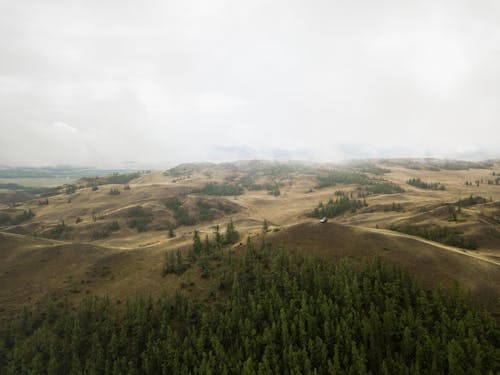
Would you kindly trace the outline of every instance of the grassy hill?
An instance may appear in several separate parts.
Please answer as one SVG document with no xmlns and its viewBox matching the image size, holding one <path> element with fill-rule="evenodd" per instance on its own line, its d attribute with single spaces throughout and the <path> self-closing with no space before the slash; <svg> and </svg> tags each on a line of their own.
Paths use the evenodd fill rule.
<svg viewBox="0 0 500 375">
<path fill-rule="evenodd" d="M 489 182 L 500 169 L 498 164 L 449 164 L 433 161 L 395 161 L 373 160 L 343 164 L 283 163 L 256 161 L 216 164 L 185 164 L 167 171 L 127 175 L 126 184 L 116 184 L 113 175 L 74 183 L 74 188 L 61 187 L 47 198 L 37 196 L 27 201 L 0 203 L 0 272 L 1 286 L 0 296 L 4 317 L 19 312 L 24 303 L 34 303 L 48 296 L 79 301 L 87 294 L 110 295 L 120 299 L 145 291 L 159 293 L 166 288 L 170 293 L 194 282 L 189 293 L 202 296 L 211 288 L 193 268 L 181 277 L 160 277 L 165 253 L 189 248 L 194 230 L 212 236 L 216 225 L 223 227 L 232 219 L 242 235 L 242 240 L 259 235 L 264 218 L 271 224 L 268 240 L 278 245 L 281 240 L 288 247 L 317 254 L 327 259 L 345 256 L 359 260 L 376 256 L 407 268 L 418 276 L 426 287 L 458 281 L 482 301 L 494 305 L 500 288 L 497 263 L 500 257 L 500 186 Z M 408 227 L 429 230 L 436 227 L 447 228 L 461 238 L 474 239 L 477 249 L 467 250 L 451 246 L 445 239 L 437 239 L 443 243 L 409 236 L 389 229 L 401 230 Z M 366 202 L 366 206 L 341 212 L 325 226 L 307 216 L 320 202 L 336 201 L 339 196 Z M 405 183 L 413 178 L 443 183 L 447 190 L 424 190 Z M 334 178 L 336 184 L 317 189 L 319 182 Z M 211 195 L 227 191 L 237 191 L 239 195 Z M 130 215 L 131 211 L 145 213 L 141 217 Z M 207 186 L 218 186 L 210 191 L 204 193 Z M 345 177 L 362 175 L 363 180 Z M 27 218 L 19 222 L 16 217 Z"/>
</svg>

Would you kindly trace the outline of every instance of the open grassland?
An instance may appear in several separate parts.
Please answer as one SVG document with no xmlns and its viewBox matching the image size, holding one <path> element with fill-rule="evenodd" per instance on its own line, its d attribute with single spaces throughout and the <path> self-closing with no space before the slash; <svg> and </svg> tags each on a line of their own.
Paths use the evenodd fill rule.
<svg viewBox="0 0 500 375">
<path fill-rule="evenodd" d="M 205 296 L 212 286 L 210 279 L 201 279 L 198 268 L 191 268 L 181 276 L 161 276 L 165 253 L 179 249 L 186 254 L 191 244 L 194 231 L 199 231 L 202 238 L 213 235 L 216 224 L 223 228 L 231 219 L 240 233 L 243 244 L 249 236 L 260 242 L 263 221 L 267 220 L 270 227 L 265 239 L 292 248 L 315 253 L 328 258 L 346 256 L 359 260 L 366 257 L 378 257 L 407 268 L 428 287 L 441 283 L 449 286 L 455 279 L 480 300 L 497 310 L 500 293 L 500 186 L 495 183 L 500 164 L 470 170 L 416 169 L 411 164 L 371 161 L 367 164 L 338 165 L 295 163 L 245 162 L 220 164 L 184 165 L 168 171 L 144 173 L 124 184 L 89 185 L 88 181 L 74 181 L 71 188 L 63 187 L 53 196 L 35 198 L 24 203 L 0 205 L 0 219 L 5 218 L 0 231 L 0 316 L 10 316 L 19 312 L 24 304 L 35 304 L 49 297 L 77 302 L 88 294 L 109 295 L 120 299 L 146 292 L 157 296 L 165 290 L 172 293 L 184 287 L 195 296 Z M 341 197 L 363 201 L 367 206 L 343 212 L 324 225 L 309 215 L 320 202 L 335 201 Z M 401 230 L 443 227 L 455 238 L 431 239 L 405 234 Z M 444 185 L 444 190 L 423 189 L 407 184 L 413 178 Z M 462 237 L 477 244 L 474 250 L 448 244 Z M 402 191 L 386 194 L 380 193 L 391 184 L 399 186 Z M 485 198 L 478 203 L 457 202 L 471 196 Z M 213 183 L 222 196 L 204 194 Z M 35 216 L 19 223 L 24 213 L 30 210 Z M 320 181 L 327 181 L 329 186 L 319 187 Z M 234 250 L 238 254 L 243 248 L 236 244 Z"/>
</svg>

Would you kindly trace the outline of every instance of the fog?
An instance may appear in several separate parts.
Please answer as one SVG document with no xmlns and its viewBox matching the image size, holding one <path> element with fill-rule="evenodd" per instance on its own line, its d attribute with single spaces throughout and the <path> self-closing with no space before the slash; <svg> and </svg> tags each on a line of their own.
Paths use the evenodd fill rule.
<svg viewBox="0 0 500 375">
<path fill-rule="evenodd" d="M 473 159 L 500 156 L 500 2 L 496 1 L 250 1 L 95 1 L 91 0 L 53 1 L 0 1 L 0 165 L 36 165 L 65 164 L 107 166 L 162 166 L 184 161 L 216 161 L 255 158 L 331 161 L 360 157 L 436 156 Z"/>
</svg>

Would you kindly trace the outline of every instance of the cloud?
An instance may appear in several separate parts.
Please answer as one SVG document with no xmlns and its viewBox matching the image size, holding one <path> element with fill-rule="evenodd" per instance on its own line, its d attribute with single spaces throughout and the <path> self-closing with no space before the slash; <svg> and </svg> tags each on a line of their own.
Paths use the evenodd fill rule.
<svg viewBox="0 0 500 375">
<path fill-rule="evenodd" d="M 62 130 L 62 131 L 71 133 L 75 134 L 79 132 L 76 128 L 71 126 L 64 122 L 60 121 L 56 121 L 51 124 L 54 128 Z"/>
<path fill-rule="evenodd" d="M 43 2 L 10 2 L 3 5 L 0 14 L 0 160 L 2 164 L 27 162 L 43 159 L 43 163 L 117 163 L 130 159 L 144 164 L 190 160 L 216 160 L 249 156 L 323 160 L 372 155 L 453 155 L 488 149 L 498 156 L 496 140 L 500 138 L 500 70 L 500 23 L 500 3 L 483 1 L 395 2 L 391 0 L 313 3 L 275 1 L 229 2 L 224 0 L 169 2 L 151 0 L 141 3 L 111 0 L 106 2 L 77 0 L 68 3 L 51 0 Z M 55 147 L 63 143 L 75 145 L 62 150 Z"/>
</svg>

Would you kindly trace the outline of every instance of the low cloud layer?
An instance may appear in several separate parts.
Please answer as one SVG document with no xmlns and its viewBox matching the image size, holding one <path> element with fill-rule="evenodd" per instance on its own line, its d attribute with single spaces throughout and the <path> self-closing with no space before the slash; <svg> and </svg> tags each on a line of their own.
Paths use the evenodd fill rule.
<svg viewBox="0 0 500 375">
<path fill-rule="evenodd" d="M 329 160 L 373 156 L 428 156 L 477 157 L 499 156 L 498 141 L 500 134 L 500 4 L 496 1 L 426 1 L 410 2 L 357 0 L 348 2 L 248 1 L 105 1 L 79 0 L 68 2 L 22 0 L 0 4 L 0 164 L 41 165 L 64 163 L 106 166 L 168 164 L 183 161 L 258 158 Z"/>
</svg>

